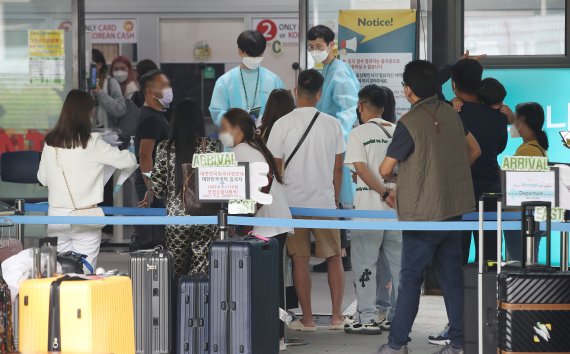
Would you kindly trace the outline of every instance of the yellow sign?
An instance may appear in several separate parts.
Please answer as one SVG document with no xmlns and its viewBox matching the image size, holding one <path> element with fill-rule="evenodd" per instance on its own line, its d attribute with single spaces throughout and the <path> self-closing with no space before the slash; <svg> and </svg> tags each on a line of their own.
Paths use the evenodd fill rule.
<svg viewBox="0 0 570 354">
<path fill-rule="evenodd" d="M 384 10 L 380 11 L 362 10 L 341 10 L 339 13 L 339 24 L 355 32 L 364 36 L 364 39 L 359 43 L 363 43 L 408 25 L 416 22 L 416 10 Z"/>
<path fill-rule="evenodd" d="M 37 57 L 62 57 L 65 55 L 64 48 L 64 30 L 28 30 L 28 52 L 30 58 Z"/>
<path fill-rule="evenodd" d="M 535 171 L 545 172 L 550 170 L 547 157 L 541 157 L 519 156 L 505 156 L 502 164 L 501 169 L 507 171 Z"/>
</svg>

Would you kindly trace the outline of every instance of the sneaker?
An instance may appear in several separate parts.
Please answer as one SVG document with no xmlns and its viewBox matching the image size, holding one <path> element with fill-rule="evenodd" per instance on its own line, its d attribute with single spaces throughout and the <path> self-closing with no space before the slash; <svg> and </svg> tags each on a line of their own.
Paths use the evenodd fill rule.
<svg viewBox="0 0 570 354">
<path fill-rule="evenodd" d="M 402 346 L 399 350 L 396 350 L 390 347 L 389 344 L 384 344 L 383 346 L 379 348 L 377 352 L 371 353 L 374 354 L 407 354 L 409 353 L 408 349 L 406 345 Z"/>
<path fill-rule="evenodd" d="M 379 323 L 379 327 L 384 331 L 390 331 L 391 325 L 391 321 L 389 321 L 386 319 L 385 319 Z"/>
<path fill-rule="evenodd" d="M 449 324 L 447 324 L 443 330 L 439 333 L 428 336 L 428 343 L 432 344 L 437 345 L 445 346 L 450 344 L 450 339 L 448 335 L 449 328 Z"/>
<path fill-rule="evenodd" d="M 281 338 L 279 342 L 279 350 L 282 351 L 286 351 L 287 347 L 286 343 L 285 338 Z"/>
<path fill-rule="evenodd" d="M 456 348 L 450 345 L 447 345 L 439 351 L 432 354 L 464 354 L 464 352 L 463 348 Z"/>
<path fill-rule="evenodd" d="M 373 320 L 368 323 L 364 323 L 356 322 L 349 324 L 344 325 L 344 332 L 346 333 L 353 334 L 376 335 L 382 334 L 382 330 L 379 326 L 379 323 Z"/>
</svg>

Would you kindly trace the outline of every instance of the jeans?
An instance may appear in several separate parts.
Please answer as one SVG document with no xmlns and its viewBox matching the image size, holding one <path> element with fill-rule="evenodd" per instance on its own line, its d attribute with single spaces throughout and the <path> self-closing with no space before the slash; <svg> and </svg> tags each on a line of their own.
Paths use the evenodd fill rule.
<svg viewBox="0 0 570 354">
<path fill-rule="evenodd" d="M 401 261 L 402 237 L 400 231 L 365 230 L 353 230 L 351 233 L 351 257 L 353 269 L 355 276 L 355 285 L 358 307 L 358 314 L 360 323 L 369 323 L 371 320 L 378 321 L 377 295 L 377 265 L 382 255 L 387 260 L 391 274 L 391 279 L 393 286 L 398 286 L 400 265 Z M 379 286 L 384 286 L 387 284 L 379 284 Z"/>
<path fill-rule="evenodd" d="M 379 312 L 385 314 L 388 321 L 393 321 L 396 307 L 396 296 L 398 288 L 398 284 L 394 285 L 390 266 L 383 253 L 381 253 L 377 265 L 377 278 L 376 276 L 377 283 L 376 304 Z M 398 264 L 398 270 L 394 273 L 399 277 L 400 264 Z M 388 283 L 392 283 L 390 288 L 387 288 Z"/>
<path fill-rule="evenodd" d="M 463 310 L 464 296 L 462 262 L 462 252 L 461 248 L 462 240 L 460 231 L 403 231 L 402 252 L 402 259 L 398 297 L 396 306 L 397 310 L 391 326 L 389 337 L 389 343 L 392 348 L 397 349 L 407 344 L 410 340 L 409 336 L 418 311 L 423 275 L 426 268 L 433 258 L 444 294 L 444 300 L 450 326 L 449 334 L 452 346 L 463 347 Z M 452 218 L 447 221 L 459 220 L 459 218 Z"/>
</svg>

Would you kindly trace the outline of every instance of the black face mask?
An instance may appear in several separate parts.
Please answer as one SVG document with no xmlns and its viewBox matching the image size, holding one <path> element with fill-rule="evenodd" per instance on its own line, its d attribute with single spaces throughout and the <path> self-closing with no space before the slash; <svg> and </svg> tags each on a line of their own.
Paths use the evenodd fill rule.
<svg viewBox="0 0 570 354">
<path fill-rule="evenodd" d="M 364 124 L 364 123 L 361 118 L 361 114 L 360 113 L 358 107 L 356 109 L 356 113 L 358 121 L 360 125 Z"/>
</svg>

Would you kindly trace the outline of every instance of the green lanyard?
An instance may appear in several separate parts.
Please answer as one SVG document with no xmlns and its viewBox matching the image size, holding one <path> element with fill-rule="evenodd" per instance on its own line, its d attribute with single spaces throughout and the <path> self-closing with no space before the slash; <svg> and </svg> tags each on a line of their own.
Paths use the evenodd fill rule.
<svg viewBox="0 0 570 354">
<path fill-rule="evenodd" d="M 257 93 L 258 89 L 260 74 L 260 68 L 258 68 L 257 78 L 255 90 L 252 105 L 249 104 L 249 100 L 245 83 L 243 75 L 243 71 L 240 67 L 240 72 L 242 84 L 244 91 L 246 102 L 246 103 L 248 109 L 248 113 L 250 112 L 252 108 L 254 108 L 257 97 Z"/>
</svg>

